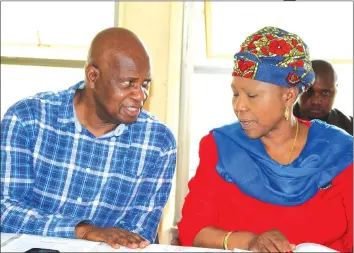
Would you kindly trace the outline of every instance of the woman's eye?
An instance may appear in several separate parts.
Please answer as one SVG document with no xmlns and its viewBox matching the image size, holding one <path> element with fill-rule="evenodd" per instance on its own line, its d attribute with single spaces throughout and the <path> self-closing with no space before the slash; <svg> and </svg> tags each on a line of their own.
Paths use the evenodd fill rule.
<svg viewBox="0 0 354 253">
<path fill-rule="evenodd" d="M 249 98 L 253 98 L 257 97 L 257 95 L 248 95 Z"/>
</svg>

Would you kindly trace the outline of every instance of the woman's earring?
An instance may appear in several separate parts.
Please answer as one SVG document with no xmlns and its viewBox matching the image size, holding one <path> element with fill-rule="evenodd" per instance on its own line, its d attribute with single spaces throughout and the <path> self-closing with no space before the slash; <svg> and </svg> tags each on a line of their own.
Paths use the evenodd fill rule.
<svg viewBox="0 0 354 253">
<path fill-rule="evenodd" d="M 285 120 L 288 120 L 289 118 L 289 107 L 286 107 L 285 113 L 284 114 Z"/>
</svg>

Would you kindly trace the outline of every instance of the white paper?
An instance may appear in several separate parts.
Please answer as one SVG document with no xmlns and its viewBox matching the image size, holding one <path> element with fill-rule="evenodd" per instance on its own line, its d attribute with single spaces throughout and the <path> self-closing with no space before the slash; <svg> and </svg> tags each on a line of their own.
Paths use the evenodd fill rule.
<svg viewBox="0 0 354 253">
<path fill-rule="evenodd" d="M 102 243 L 93 250 L 96 252 L 232 252 L 230 249 L 229 251 L 218 249 L 201 248 L 197 247 L 186 247 L 169 245 L 157 244 L 152 244 L 142 249 L 130 249 L 126 247 L 121 246 L 119 249 L 114 249 L 108 245 L 104 243 Z"/>
<path fill-rule="evenodd" d="M 303 243 L 298 245 L 297 245 L 295 250 L 293 251 L 296 252 L 339 252 L 335 250 L 319 244 L 311 243 Z M 251 251 L 237 249 L 232 250 L 235 252 L 253 252 Z"/>
<path fill-rule="evenodd" d="M 234 247 L 233 252 L 251 252 L 253 251 L 239 249 L 235 248 Z"/>
<path fill-rule="evenodd" d="M 24 235 L 10 242 L 3 247 L 1 247 L 1 252 L 24 252 L 32 248 L 42 248 L 58 250 L 61 252 L 88 252 L 95 248 L 100 242 L 95 242 L 84 240 L 63 238 L 51 237 L 39 236 L 22 234 Z"/>
<path fill-rule="evenodd" d="M 14 233 L 1 233 L 1 244 L 2 246 L 5 242 L 14 237 L 18 235 Z"/>
<path fill-rule="evenodd" d="M 311 243 L 303 243 L 298 245 L 297 245 L 295 250 L 293 251 L 296 252 L 339 252 L 335 250 L 319 244 Z"/>
</svg>

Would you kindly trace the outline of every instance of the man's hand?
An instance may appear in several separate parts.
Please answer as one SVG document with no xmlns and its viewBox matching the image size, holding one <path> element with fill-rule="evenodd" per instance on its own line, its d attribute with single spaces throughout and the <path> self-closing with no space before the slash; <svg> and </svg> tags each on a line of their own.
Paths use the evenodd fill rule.
<svg viewBox="0 0 354 253">
<path fill-rule="evenodd" d="M 116 228 L 110 227 L 105 228 L 95 227 L 86 223 L 85 225 L 78 225 L 75 230 L 77 237 L 81 239 L 85 239 L 91 241 L 101 242 L 105 242 L 114 248 L 118 248 L 121 246 L 123 246 L 134 249 L 137 248 L 144 248 L 150 244 L 150 242 L 136 233 L 133 233 L 120 228 Z"/>
<path fill-rule="evenodd" d="M 292 252 L 295 248 L 296 246 L 294 244 L 290 244 L 286 237 L 278 230 L 270 230 L 262 234 L 256 236 L 251 240 L 249 241 L 248 246 L 248 250 L 254 251 L 257 252 Z"/>
</svg>

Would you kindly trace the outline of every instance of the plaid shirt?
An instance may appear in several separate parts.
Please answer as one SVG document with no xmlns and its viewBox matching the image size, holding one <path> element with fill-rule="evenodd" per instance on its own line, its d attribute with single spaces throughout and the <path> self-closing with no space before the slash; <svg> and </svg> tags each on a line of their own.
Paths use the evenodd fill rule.
<svg viewBox="0 0 354 253">
<path fill-rule="evenodd" d="M 162 212 L 169 196 L 176 164 L 176 144 L 174 136 L 168 128 L 143 109 L 136 122 L 128 125 L 121 124 L 110 133 L 97 138 L 80 124 L 76 118 L 73 108 L 73 98 L 76 90 L 83 87 L 83 81 L 66 90 L 56 93 L 50 92 L 40 93 L 32 97 L 19 101 L 8 110 L 1 123 L 1 232 L 22 233 L 75 238 L 74 229 L 79 222 L 86 221 L 100 227 L 119 227 L 139 234 L 151 242 L 155 239 Z"/>
</svg>

